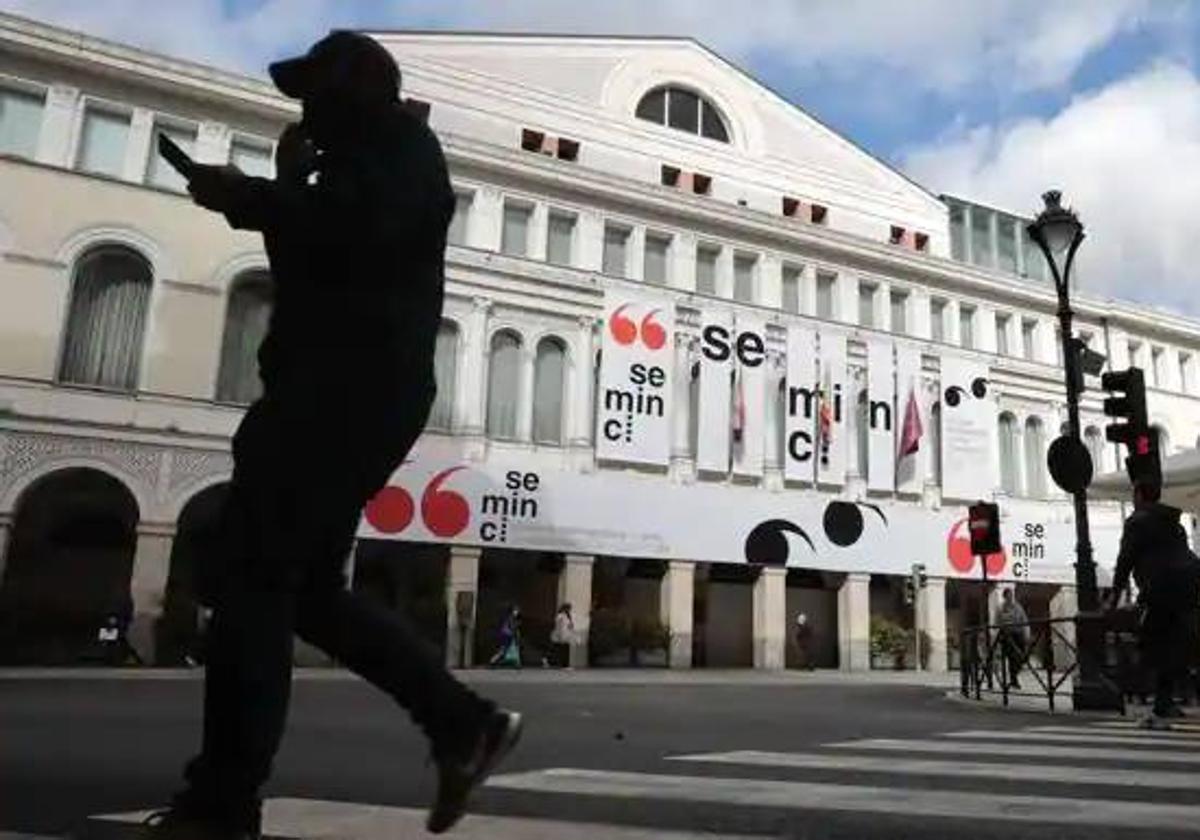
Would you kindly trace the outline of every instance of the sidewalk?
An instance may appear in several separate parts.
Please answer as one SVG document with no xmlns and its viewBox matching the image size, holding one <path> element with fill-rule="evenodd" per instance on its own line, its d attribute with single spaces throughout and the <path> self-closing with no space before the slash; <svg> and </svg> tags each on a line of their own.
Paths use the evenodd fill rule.
<svg viewBox="0 0 1200 840">
<path fill-rule="evenodd" d="M 583 669 L 571 670 L 527 668 L 518 670 L 473 669 L 453 672 L 466 683 L 479 685 L 504 684 L 655 685 L 702 686 L 706 685 L 867 686 L 911 686 L 949 689 L 958 685 L 959 678 L 956 672 L 938 674 L 912 671 L 876 671 L 844 672 L 835 670 L 789 671 L 696 669 L 692 670 L 644 669 Z M 201 680 L 204 669 L 116 668 L 0 668 L 0 681 L 75 680 Z M 305 681 L 349 681 L 359 679 L 347 670 L 332 668 L 300 668 L 295 670 L 295 679 Z"/>
</svg>

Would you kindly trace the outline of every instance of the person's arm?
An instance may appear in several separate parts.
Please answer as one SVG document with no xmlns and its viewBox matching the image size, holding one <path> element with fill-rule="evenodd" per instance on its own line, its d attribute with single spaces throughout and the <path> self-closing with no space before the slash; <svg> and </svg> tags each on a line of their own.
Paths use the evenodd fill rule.
<svg viewBox="0 0 1200 840">
<path fill-rule="evenodd" d="M 1126 523 L 1122 534 L 1118 556 L 1115 569 L 1109 607 L 1115 609 L 1128 586 L 1133 569 L 1138 549 L 1137 524 L 1131 517 Z"/>
</svg>

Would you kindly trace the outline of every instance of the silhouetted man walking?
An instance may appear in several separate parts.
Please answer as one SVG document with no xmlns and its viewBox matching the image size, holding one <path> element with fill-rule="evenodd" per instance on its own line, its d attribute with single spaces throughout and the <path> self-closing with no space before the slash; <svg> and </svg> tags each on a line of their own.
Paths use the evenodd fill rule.
<svg viewBox="0 0 1200 840">
<path fill-rule="evenodd" d="M 432 356 L 442 308 L 445 237 L 455 205 L 441 149 L 432 132 L 398 103 L 400 72 L 383 46 L 357 33 L 334 32 L 301 57 L 271 65 L 271 74 L 280 91 L 303 102 L 303 118 L 279 138 L 276 181 L 247 177 L 232 167 L 195 167 L 188 188 L 199 205 L 224 214 L 233 227 L 263 232 L 275 286 L 274 312 L 259 357 L 265 395 L 250 408 L 233 440 L 234 472 L 224 520 L 228 546 L 207 596 L 214 608 L 208 639 L 202 751 L 186 768 L 187 788 L 152 823 L 155 838 L 245 838 L 259 834 L 259 789 L 266 780 L 283 732 L 290 689 L 293 631 L 395 698 L 428 734 L 439 771 L 438 793 L 429 818 L 430 831 L 445 831 L 463 814 L 467 797 L 517 741 L 520 715 L 499 710 L 458 683 L 401 619 L 346 592 L 342 570 L 363 508 L 401 462 L 422 430 L 435 394 Z"/>
</svg>

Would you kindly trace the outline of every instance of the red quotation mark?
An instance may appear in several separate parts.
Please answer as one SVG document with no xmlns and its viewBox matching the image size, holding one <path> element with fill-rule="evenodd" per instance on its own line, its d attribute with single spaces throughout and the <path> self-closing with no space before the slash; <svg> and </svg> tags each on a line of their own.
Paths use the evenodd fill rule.
<svg viewBox="0 0 1200 840">
<path fill-rule="evenodd" d="M 431 533 L 442 538 L 453 537 L 464 531 L 469 522 L 470 510 L 468 502 L 461 494 L 449 489 L 442 489 L 442 485 L 455 473 L 465 468 L 460 466 L 447 469 L 435 475 L 421 495 L 421 518 Z M 370 525 L 381 533 L 392 534 L 403 532 L 411 523 L 414 513 L 414 501 L 406 489 L 396 486 L 386 486 L 366 505 L 365 516 Z"/>
<path fill-rule="evenodd" d="M 659 350 L 666 344 L 667 334 L 663 326 L 652 319 L 661 310 L 652 310 L 642 320 L 640 326 L 622 313 L 633 304 L 625 304 L 615 309 L 610 319 L 610 330 L 615 341 L 619 344 L 625 346 L 629 345 L 636 341 L 640 332 L 643 344 L 649 349 L 653 351 Z"/>
<path fill-rule="evenodd" d="M 968 520 L 964 518 L 956 522 L 949 531 L 947 542 L 947 557 L 952 567 L 957 571 L 964 574 L 972 571 L 975 565 L 975 557 L 972 553 L 969 535 L 964 531 Z M 999 576 L 1004 570 L 1007 560 L 1005 552 L 1002 551 L 985 556 L 988 575 Z"/>
</svg>

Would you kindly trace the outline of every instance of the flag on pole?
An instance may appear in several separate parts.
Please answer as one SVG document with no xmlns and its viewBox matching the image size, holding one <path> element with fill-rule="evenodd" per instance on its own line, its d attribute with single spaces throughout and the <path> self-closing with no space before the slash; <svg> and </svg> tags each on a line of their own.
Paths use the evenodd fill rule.
<svg viewBox="0 0 1200 840">
<path fill-rule="evenodd" d="M 828 467 L 833 428 L 833 413 L 831 392 L 832 388 L 831 373 L 830 369 L 826 365 L 819 393 L 820 395 L 818 414 L 818 434 L 820 457 L 821 466 Z"/>
<path fill-rule="evenodd" d="M 914 454 L 919 451 L 920 440 L 923 434 L 923 429 L 914 385 L 910 384 L 901 433 L 899 454 L 901 458 Z"/>
<path fill-rule="evenodd" d="M 740 366 L 735 366 L 733 373 L 734 378 L 733 397 L 733 408 L 731 414 L 733 442 L 737 445 L 741 445 L 743 441 L 746 417 L 746 407 L 744 389 L 744 380 Z"/>
</svg>

